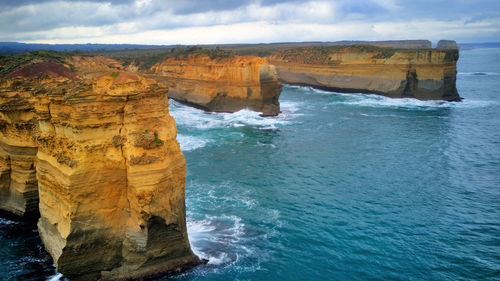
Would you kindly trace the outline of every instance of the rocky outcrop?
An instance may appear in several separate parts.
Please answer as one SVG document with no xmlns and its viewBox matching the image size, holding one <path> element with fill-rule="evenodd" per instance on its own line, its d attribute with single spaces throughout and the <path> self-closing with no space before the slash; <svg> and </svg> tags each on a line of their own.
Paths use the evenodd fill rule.
<svg viewBox="0 0 500 281">
<path fill-rule="evenodd" d="M 39 212 L 38 230 L 46 249 L 53 258 L 59 272 L 72 280 L 96 280 L 133 279 L 177 272 L 201 263 L 191 251 L 186 231 L 184 198 L 185 172 L 185 161 L 177 142 L 175 121 L 168 113 L 167 89 L 153 80 L 137 74 L 119 70 L 115 61 L 101 57 L 71 57 L 53 58 L 32 59 L 2 75 L 0 86 L 0 153 L 1 193 L 0 208 L 17 213 L 29 212 L 36 207 L 36 186 L 38 186 Z"/>
<path fill-rule="evenodd" d="M 211 57 L 206 54 L 190 54 L 175 57 L 171 56 L 154 65 L 150 70 L 151 76 L 169 86 L 169 97 L 181 102 L 209 111 L 220 112 L 233 112 L 247 108 L 259 112 L 266 116 L 276 115 L 280 112 L 279 99 L 281 88 L 274 66 L 270 65 L 265 58 L 243 56 Z"/>
<path fill-rule="evenodd" d="M 456 41 L 452 40 L 440 40 L 437 45 L 436 48 L 439 49 L 458 49 L 458 45 L 457 45 Z"/>
<path fill-rule="evenodd" d="M 456 63 L 458 59 L 458 50 L 414 49 L 393 49 L 362 45 L 354 45 L 352 46 L 338 46 L 291 49 L 276 53 L 268 57 L 269 62 L 276 66 L 279 78 L 282 83 L 311 86 L 323 89 L 341 92 L 350 92 L 373 93 L 395 98 L 409 97 L 424 100 L 439 100 L 456 101 L 460 100 L 456 87 Z"/>
</svg>

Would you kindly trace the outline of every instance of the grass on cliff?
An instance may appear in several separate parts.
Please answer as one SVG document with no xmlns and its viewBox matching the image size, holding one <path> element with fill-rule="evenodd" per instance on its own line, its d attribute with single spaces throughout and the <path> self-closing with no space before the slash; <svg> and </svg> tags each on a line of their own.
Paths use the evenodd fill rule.
<svg viewBox="0 0 500 281">
<path fill-rule="evenodd" d="M 207 55 L 212 59 L 216 59 L 236 56 L 237 54 L 231 50 L 222 49 L 217 47 L 213 49 L 204 48 L 197 46 L 177 46 L 179 47 L 167 48 L 135 49 L 134 49 L 103 51 L 87 52 L 83 54 L 88 55 L 102 55 L 120 61 L 124 66 L 133 65 L 144 71 L 150 69 L 155 64 L 167 58 L 172 57 L 179 59 L 188 55 L 196 55 L 203 54 Z"/>
<path fill-rule="evenodd" d="M 265 57 L 270 55 L 276 52 L 276 50 L 262 47 L 258 48 L 250 48 L 238 49 L 234 50 L 235 54 L 241 56 L 252 56 Z"/>
<path fill-rule="evenodd" d="M 183 56 L 192 55 L 199 55 L 203 54 L 208 55 L 211 59 L 215 59 L 233 57 L 236 55 L 234 51 L 230 50 L 222 49 L 218 47 L 214 49 L 212 49 L 202 48 L 198 46 L 191 46 L 193 47 L 181 48 L 175 48 L 171 49 L 171 53 L 170 56 L 174 56 L 176 58 L 182 58 Z"/>
<path fill-rule="evenodd" d="M 392 57 L 399 49 L 378 47 L 371 45 L 354 44 L 352 45 L 319 46 L 318 47 L 300 48 L 290 49 L 277 53 L 278 56 L 283 58 L 283 59 L 299 63 L 310 64 L 335 64 L 338 63 L 330 58 L 330 54 L 338 52 L 353 52 L 376 53 L 372 58 L 377 59 L 386 59 Z"/>
<path fill-rule="evenodd" d="M 389 59 L 396 53 L 412 53 L 416 52 L 418 55 L 430 52 L 445 52 L 444 62 L 450 62 L 458 60 L 458 50 L 426 49 L 423 48 L 415 49 L 393 48 L 389 47 L 381 47 L 370 45 L 354 44 L 352 45 L 345 45 L 325 46 L 301 48 L 289 49 L 274 53 L 276 56 L 289 61 L 297 63 L 310 64 L 335 64 L 339 62 L 331 60 L 330 54 L 338 52 L 357 52 L 372 53 L 372 59 Z"/>
<path fill-rule="evenodd" d="M 0 75 L 6 74 L 13 70 L 19 66 L 34 60 L 39 59 L 43 61 L 55 62 L 63 64 L 67 64 L 67 59 L 71 57 L 71 53 L 66 52 L 48 51 L 43 50 L 39 51 L 29 52 L 21 54 L 5 55 L 0 55 Z"/>
</svg>

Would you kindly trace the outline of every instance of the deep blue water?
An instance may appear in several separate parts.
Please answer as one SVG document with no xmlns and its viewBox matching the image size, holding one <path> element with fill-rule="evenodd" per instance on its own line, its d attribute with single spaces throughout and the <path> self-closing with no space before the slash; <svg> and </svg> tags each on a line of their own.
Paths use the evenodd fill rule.
<svg viewBox="0 0 500 281">
<path fill-rule="evenodd" d="M 406 99 L 392 99 L 371 95 L 342 94 L 320 91 L 308 88 L 285 86 L 280 99 L 283 113 L 276 118 L 263 118 L 250 111 L 243 111 L 233 114 L 210 114 L 172 102 L 169 109 L 177 121 L 180 142 L 187 161 L 186 203 L 189 234 L 192 246 L 197 254 L 210 260 L 209 264 L 167 280 L 484 280 L 500 280 L 500 49 L 476 49 L 462 52 L 458 65 L 457 86 L 464 101 L 455 103 Z M 20 237 L 5 235 L 16 223 L 0 220 L 0 268 L 6 272 L 7 280 L 44 268 L 40 276 L 51 276 L 53 272 L 43 255 L 26 251 L 25 239 L 36 245 L 36 233 Z"/>
</svg>

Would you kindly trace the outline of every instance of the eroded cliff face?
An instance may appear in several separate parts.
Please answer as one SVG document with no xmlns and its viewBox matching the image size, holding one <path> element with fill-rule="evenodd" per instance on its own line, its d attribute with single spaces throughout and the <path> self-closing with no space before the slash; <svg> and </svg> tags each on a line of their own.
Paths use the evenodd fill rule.
<svg viewBox="0 0 500 281">
<path fill-rule="evenodd" d="M 169 98 L 201 108 L 208 111 L 223 112 L 233 112 L 247 108 L 260 112 L 264 115 L 269 116 L 277 115 L 280 111 L 279 100 L 281 89 L 274 66 L 270 65 L 265 58 L 243 56 L 235 57 L 212 58 L 205 54 L 192 54 L 178 57 L 170 57 L 156 64 L 151 68 L 150 73 L 157 79 L 169 87 Z"/>
<path fill-rule="evenodd" d="M 2 77 L 0 103 L 0 136 L 1 208 L 15 212 L 27 212 L 36 207 L 36 185 L 38 189 L 40 218 L 38 222 L 38 229 L 46 249 L 54 259 L 58 271 L 73 280 L 116 279 L 130 279 L 175 272 L 199 264 L 200 260 L 191 251 L 186 231 L 184 198 L 185 172 L 185 161 L 177 142 L 175 121 L 168 113 L 167 89 L 153 80 L 137 74 L 119 70 L 115 61 L 101 57 L 69 57 L 63 62 L 30 60 Z"/>
<path fill-rule="evenodd" d="M 457 44 L 456 41 L 452 40 L 442 40 L 438 41 L 436 48 L 439 49 L 459 49 Z"/>
<path fill-rule="evenodd" d="M 35 167 L 35 163 L 37 151 L 37 145 L 34 136 L 38 124 L 35 116 L 33 104 L 30 93 L 22 90 L 12 89 L 15 87 L 21 87 L 20 83 L 13 85 L 11 81 L 6 81 L 2 79 L 0 82 L 0 209 L 10 212 L 16 215 L 30 219 L 36 219 L 38 211 L 38 194 Z"/>
<path fill-rule="evenodd" d="M 268 57 L 269 62 L 276 66 L 280 82 L 298 85 L 307 85 L 323 89 L 344 92 L 350 92 L 373 93 L 395 98 L 409 97 L 424 100 L 440 100 L 455 101 L 460 100 L 456 87 L 456 63 L 458 59 L 458 50 L 414 49 L 391 49 L 360 45 L 362 46 L 341 46 L 292 49 L 276 53 Z"/>
</svg>

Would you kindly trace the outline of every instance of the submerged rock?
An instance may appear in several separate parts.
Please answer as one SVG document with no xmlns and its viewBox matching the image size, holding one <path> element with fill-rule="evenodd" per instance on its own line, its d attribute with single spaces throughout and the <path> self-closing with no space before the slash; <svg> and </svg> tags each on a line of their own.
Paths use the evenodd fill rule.
<svg viewBox="0 0 500 281">
<path fill-rule="evenodd" d="M 36 57 L 1 73 L 0 95 L 0 208 L 20 215 L 37 209 L 38 197 L 40 215 L 38 230 L 46 249 L 53 258 L 58 270 L 71 280 L 120 279 L 133 279 L 178 272 L 202 263 L 191 251 L 186 231 L 184 193 L 186 162 L 177 142 L 175 120 L 169 115 L 167 89 L 154 80 L 135 73 L 121 71 L 115 61 L 102 57 L 76 57 L 53 55 L 57 57 Z"/>
<path fill-rule="evenodd" d="M 461 99 L 456 88 L 456 64 L 459 55 L 457 50 L 417 49 L 402 49 L 382 48 L 365 45 L 353 45 L 351 46 L 341 46 L 301 48 L 286 50 L 276 53 L 268 57 L 269 62 L 276 66 L 279 78 L 282 83 L 313 86 L 322 89 L 343 92 L 350 92 L 373 93 L 395 98 L 409 97 L 424 100 L 438 100 L 457 101 Z"/>
</svg>

